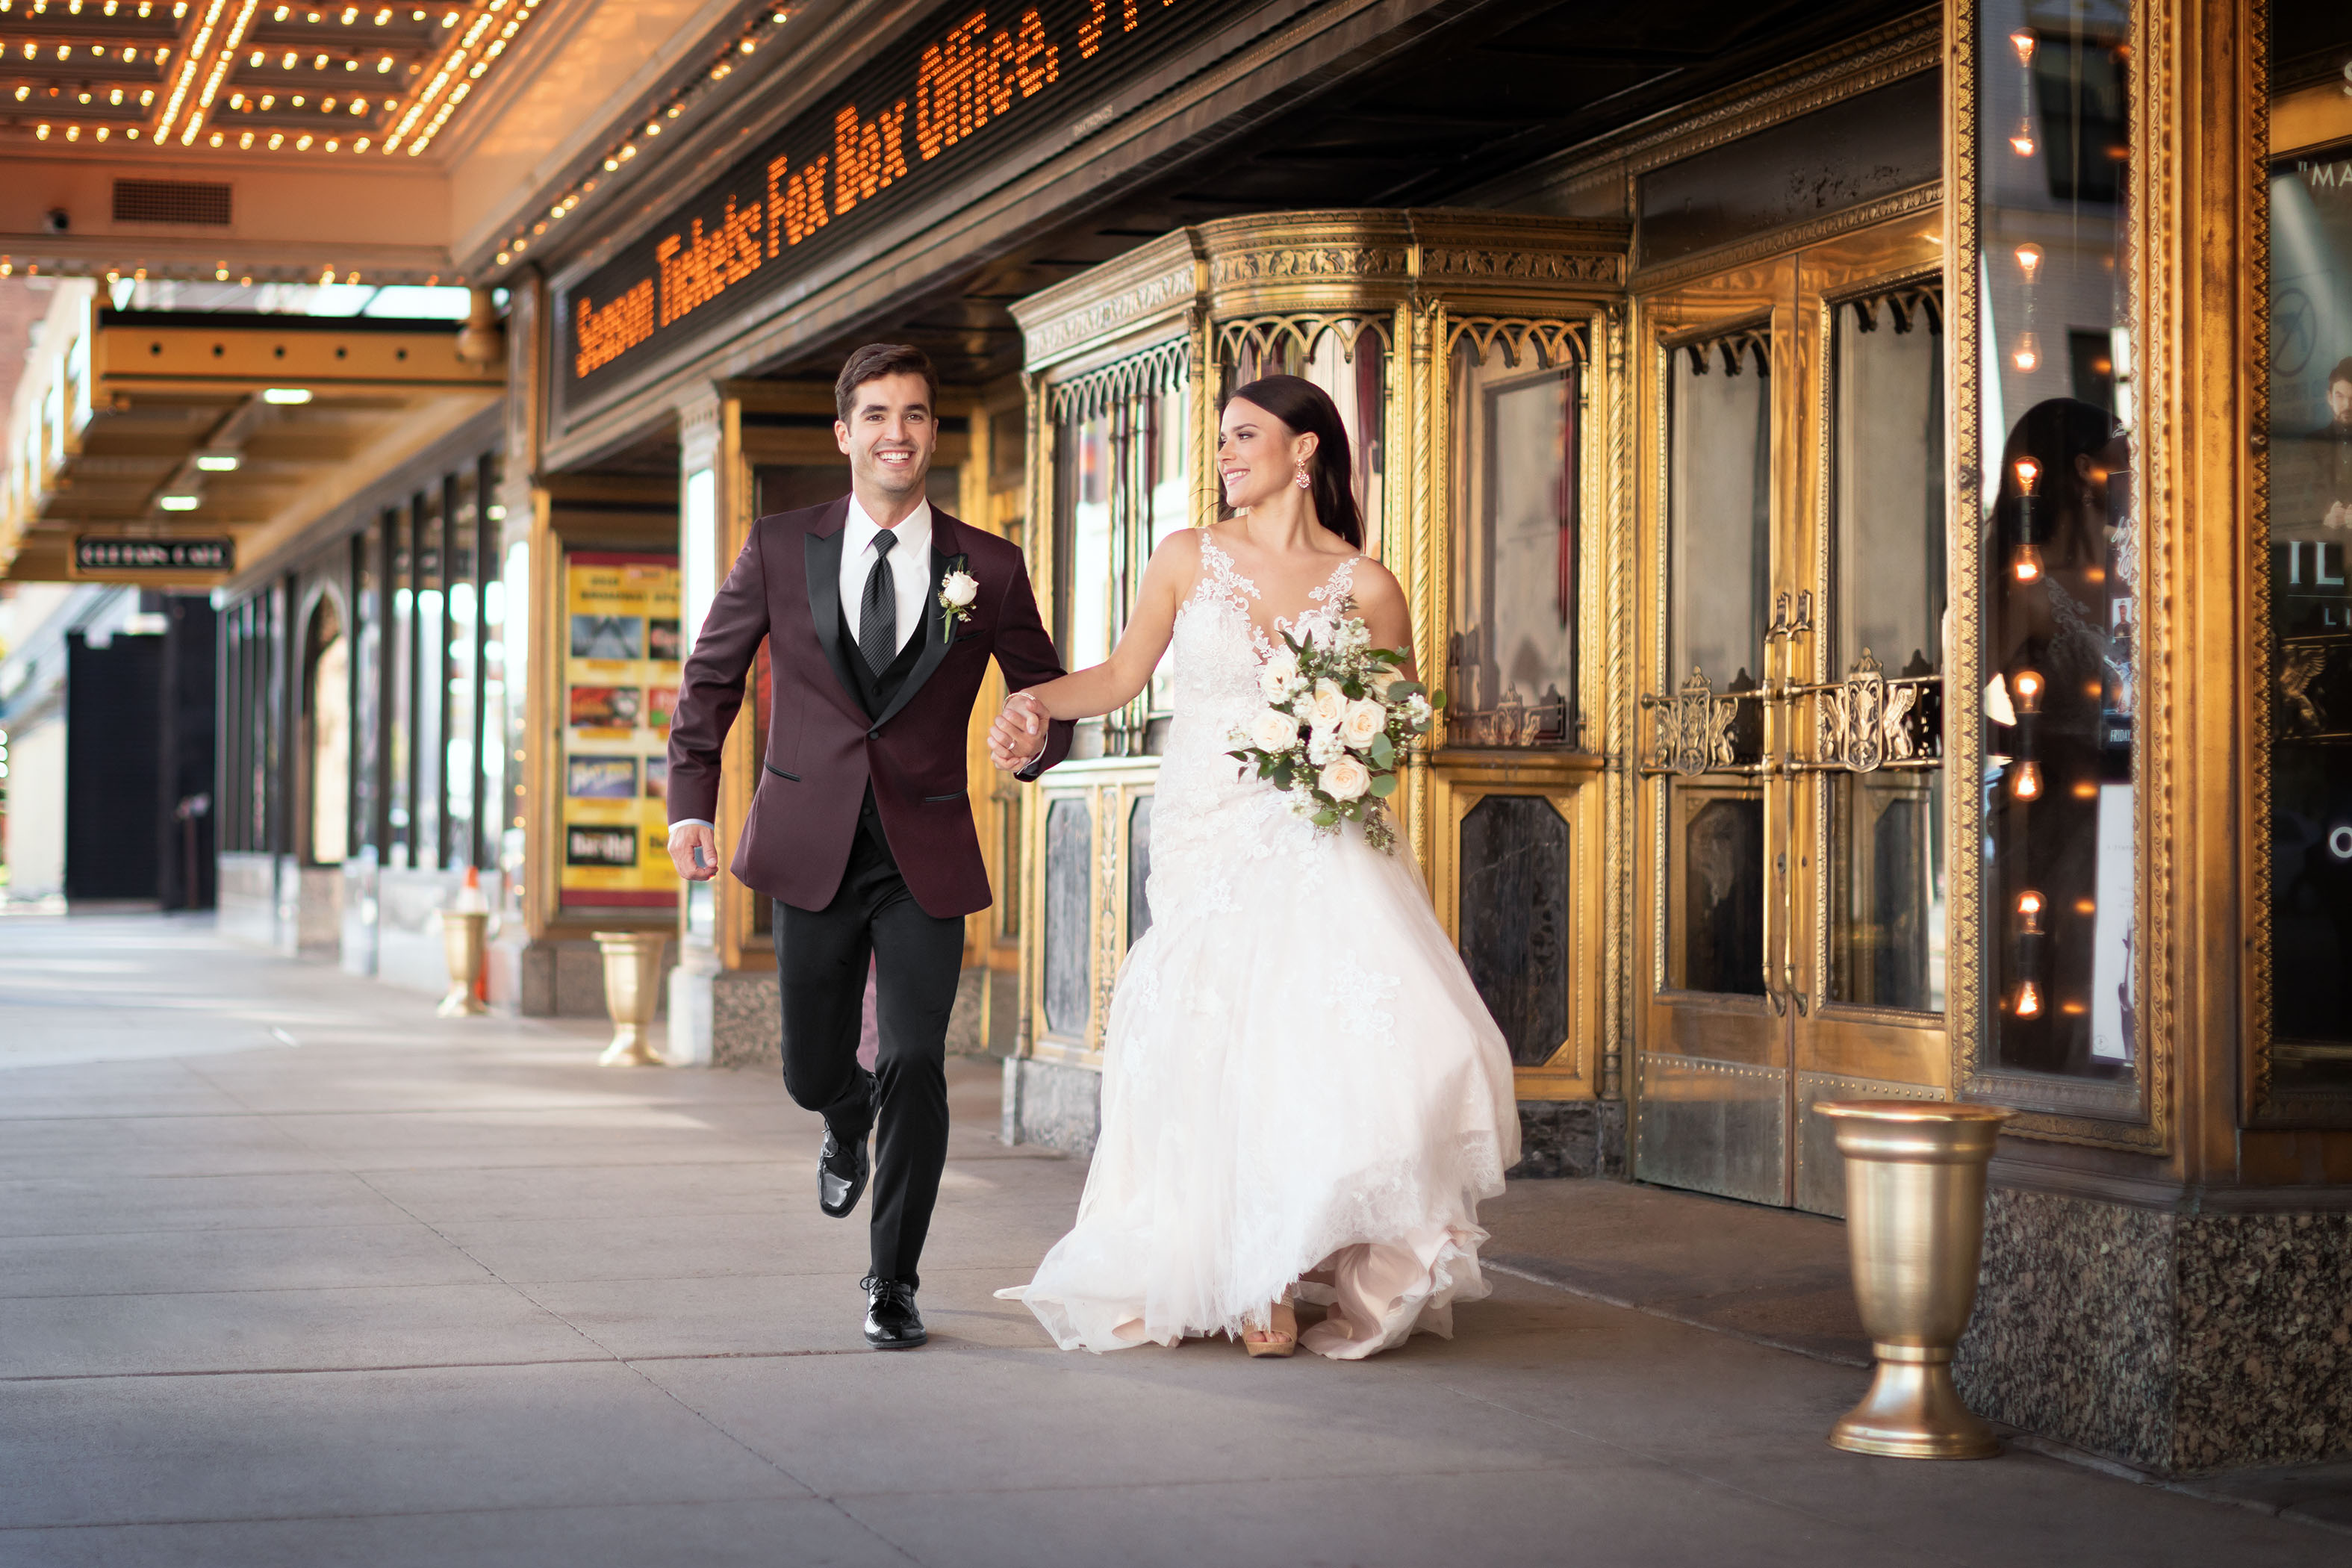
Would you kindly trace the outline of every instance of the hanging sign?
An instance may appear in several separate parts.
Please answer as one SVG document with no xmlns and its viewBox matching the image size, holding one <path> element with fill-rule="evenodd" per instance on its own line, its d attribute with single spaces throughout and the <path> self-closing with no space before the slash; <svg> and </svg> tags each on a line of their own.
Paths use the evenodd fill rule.
<svg viewBox="0 0 2352 1568">
<path fill-rule="evenodd" d="M 706 328 L 790 282 L 912 203 L 937 195 L 983 159 L 1041 132 L 1073 142 L 1106 125 L 1125 107 L 1117 93 L 1257 0 L 1049 0 L 992 6 L 961 0 L 938 9 L 851 76 L 826 104 L 783 127 L 611 261 L 562 292 L 557 303 L 559 375 L 569 395 L 583 396 L 625 376 L 667 344 Z"/>
<path fill-rule="evenodd" d="M 73 565 L 76 574 L 89 576 L 133 576 L 143 574 L 229 574 L 235 571 L 236 548 L 233 537 L 174 538 L 110 536 L 83 534 L 74 537 Z"/>
</svg>

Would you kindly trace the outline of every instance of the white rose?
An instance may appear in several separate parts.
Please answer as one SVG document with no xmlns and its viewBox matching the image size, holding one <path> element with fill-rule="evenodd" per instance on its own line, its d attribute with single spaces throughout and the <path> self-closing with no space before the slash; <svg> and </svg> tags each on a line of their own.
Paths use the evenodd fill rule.
<svg viewBox="0 0 2352 1568">
<path fill-rule="evenodd" d="M 1269 664 L 1259 671 L 1259 684 L 1262 696 L 1270 705 L 1283 702 L 1289 696 L 1289 682 Z"/>
<path fill-rule="evenodd" d="M 1307 750 L 1307 761 L 1317 766 L 1333 762 L 1345 752 L 1345 742 L 1338 731 L 1330 729 L 1318 728 L 1312 732 Z"/>
<path fill-rule="evenodd" d="M 1313 723 L 1319 727 L 1336 727 L 1345 714 L 1348 700 L 1338 684 L 1327 679 L 1318 681 L 1314 689 L 1313 702 L 1310 717 Z"/>
<path fill-rule="evenodd" d="M 1385 729 L 1387 721 L 1386 710 L 1380 703 L 1368 698 L 1349 702 L 1338 731 L 1346 744 L 1360 750 L 1369 746 Z"/>
<path fill-rule="evenodd" d="M 1276 709 L 1269 708 L 1262 710 L 1251 723 L 1250 737 L 1253 745 L 1269 752 L 1280 752 L 1295 747 L 1297 737 L 1297 723 L 1294 717 Z"/>
<path fill-rule="evenodd" d="M 1273 675 L 1282 683 L 1286 685 L 1297 677 L 1297 660 L 1296 653 L 1286 644 L 1278 647 L 1265 662 L 1264 670 Z"/>
<path fill-rule="evenodd" d="M 1355 756 L 1344 754 L 1321 770 L 1318 782 L 1323 791 L 1337 800 L 1344 802 L 1357 800 L 1369 790 L 1371 781 L 1370 771 Z"/>
<path fill-rule="evenodd" d="M 958 571 L 948 574 L 942 582 L 941 597 L 950 607 L 961 609 L 970 606 L 976 599 L 979 589 L 977 580 L 966 572 Z"/>
</svg>

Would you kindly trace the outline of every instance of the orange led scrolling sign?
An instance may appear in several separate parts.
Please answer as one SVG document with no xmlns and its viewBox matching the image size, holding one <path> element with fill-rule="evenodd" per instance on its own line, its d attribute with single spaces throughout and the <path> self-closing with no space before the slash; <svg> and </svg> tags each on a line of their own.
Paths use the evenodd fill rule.
<svg viewBox="0 0 2352 1568">
<path fill-rule="evenodd" d="M 880 219 L 914 177 L 961 164 L 984 142 L 1010 142 L 1024 125 L 1047 124 L 1050 108 L 1067 95 L 1108 91 L 1227 16 L 1249 7 L 1245 0 L 1040 0 L 1003 25 L 962 0 L 857 72 L 832 108 L 794 122 L 609 263 L 570 289 L 559 315 L 572 339 L 560 362 L 575 387 L 604 381 L 646 345 L 701 325 L 780 285 L 793 269 L 771 266 L 789 255 L 813 258 Z"/>
</svg>

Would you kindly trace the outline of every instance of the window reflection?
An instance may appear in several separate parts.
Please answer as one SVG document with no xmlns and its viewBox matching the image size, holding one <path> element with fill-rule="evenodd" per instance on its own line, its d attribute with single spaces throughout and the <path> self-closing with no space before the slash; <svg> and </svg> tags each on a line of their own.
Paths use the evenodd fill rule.
<svg viewBox="0 0 2352 1568">
<path fill-rule="evenodd" d="M 1874 770 L 1828 773 L 1830 993 L 1836 1001 L 1939 1014 L 1945 1007 L 1944 777 L 1939 752 L 1947 593 L 1944 365 L 1939 298 L 1916 289 L 1853 302 L 1836 311 L 1832 347 L 1834 381 L 1832 563 L 1829 680 L 1860 679 L 1843 714 L 1872 722 L 1885 754 Z"/>
<path fill-rule="evenodd" d="M 1536 342 L 1515 345 L 1499 337 L 1481 348 L 1466 334 L 1457 342 L 1453 358 L 1454 508 L 1452 580 L 1454 612 L 1447 669 L 1452 739 L 1459 744 L 1565 745 L 1574 743 L 1579 524 L 1578 452 L 1581 383 L 1574 363 L 1554 366 Z"/>
<path fill-rule="evenodd" d="M 1710 700 L 1707 752 L 1708 777 L 1671 780 L 1670 984 L 1684 990 L 1764 994 L 1764 810 L 1761 786 L 1733 770 L 1751 768 L 1761 757 L 1760 689 L 1770 590 L 1770 462 L 1769 353 L 1761 334 L 1751 331 L 1676 352 L 1670 374 L 1668 496 L 1668 673 L 1685 689 L 1704 681 Z"/>
<path fill-rule="evenodd" d="M 2003 1068 L 2128 1081 L 2136 1069 L 2137 999 L 2133 987 L 2135 765 L 2133 758 L 2138 538 L 2132 495 L 2134 394 L 2127 241 L 2131 16 L 2120 0 L 2085 0 L 2065 10 L 1994 2 L 1981 11 L 1983 361 L 1979 427 L 2000 449 L 1985 453 L 1982 548 L 1986 874 L 1984 895 L 1989 1059 Z"/>
<path fill-rule="evenodd" d="M 1056 639 L 1064 659 L 1074 669 L 1107 659 L 1125 625 L 1150 554 L 1166 537 L 1192 522 L 1189 388 L 1183 356 L 1161 351 L 1056 388 Z M 1167 664 L 1164 659 L 1146 696 L 1133 708 L 1080 726 L 1072 754 L 1080 757 L 1155 752 L 1158 747 L 1150 719 L 1168 706 Z"/>
<path fill-rule="evenodd" d="M 2352 157 L 2341 149 L 2280 157 L 2272 169 L 2269 574 L 2270 862 L 2272 1095 L 2278 1100 L 2352 1090 Z M 2284 0 L 2274 8 L 2273 89 L 2339 92 L 2352 66 L 2352 25 L 2336 7 Z"/>
</svg>

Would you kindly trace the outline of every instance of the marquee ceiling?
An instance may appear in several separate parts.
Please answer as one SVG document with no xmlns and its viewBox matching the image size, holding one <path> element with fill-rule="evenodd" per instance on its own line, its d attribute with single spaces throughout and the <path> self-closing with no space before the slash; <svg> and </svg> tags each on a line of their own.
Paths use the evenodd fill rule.
<svg viewBox="0 0 2352 1568">
<path fill-rule="evenodd" d="M 207 150 L 278 161 L 403 161 L 425 154 L 481 89 L 548 0 L 446 0 L 431 5 L 287 5 L 269 0 L 0 0 L 0 157 L 8 145 L 58 144 L 193 154 Z"/>
</svg>

